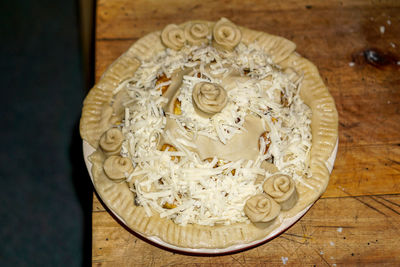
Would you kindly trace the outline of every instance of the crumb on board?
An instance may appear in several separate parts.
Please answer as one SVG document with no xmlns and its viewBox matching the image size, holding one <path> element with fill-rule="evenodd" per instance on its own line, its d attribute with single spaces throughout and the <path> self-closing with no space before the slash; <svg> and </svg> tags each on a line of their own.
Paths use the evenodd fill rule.
<svg viewBox="0 0 400 267">
<path fill-rule="evenodd" d="M 332 241 L 330 241 L 330 245 L 333 246 L 336 244 Z"/>
<path fill-rule="evenodd" d="M 380 26 L 379 29 L 381 34 L 384 34 L 385 32 L 385 26 Z"/>
<path fill-rule="evenodd" d="M 285 266 L 288 260 L 288 257 L 281 257 L 282 262 Z"/>
<path fill-rule="evenodd" d="M 322 251 L 320 251 L 320 255 L 323 255 L 325 253 Z"/>
<path fill-rule="evenodd" d="M 386 23 L 387 21 L 387 25 L 391 25 L 391 20 L 387 20 Z"/>
<path fill-rule="evenodd" d="M 341 233 L 343 229 L 342 227 L 338 227 L 337 230 L 337 232 Z"/>
<path fill-rule="evenodd" d="M 392 42 L 390 42 L 390 44 L 394 49 L 396 46 L 396 44 Z"/>
<path fill-rule="evenodd" d="M 352 67 L 356 66 L 355 65 L 355 62 L 349 62 L 349 66 Z"/>
</svg>

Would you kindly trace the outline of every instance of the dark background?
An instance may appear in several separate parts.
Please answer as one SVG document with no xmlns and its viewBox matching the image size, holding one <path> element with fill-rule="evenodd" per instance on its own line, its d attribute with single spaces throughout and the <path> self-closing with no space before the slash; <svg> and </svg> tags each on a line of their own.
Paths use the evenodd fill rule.
<svg viewBox="0 0 400 267">
<path fill-rule="evenodd" d="M 0 138 L 1 142 L 0 165 L 0 266 L 86 266 L 90 264 L 91 256 L 91 224 L 90 217 L 92 187 L 84 164 L 78 127 L 82 102 L 88 88 L 88 74 L 83 71 L 80 37 L 79 1 L 39 0 L 35 1 L 21 0 L 0 0 L 0 78 L 1 94 L 0 111 L 1 125 Z"/>
</svg>

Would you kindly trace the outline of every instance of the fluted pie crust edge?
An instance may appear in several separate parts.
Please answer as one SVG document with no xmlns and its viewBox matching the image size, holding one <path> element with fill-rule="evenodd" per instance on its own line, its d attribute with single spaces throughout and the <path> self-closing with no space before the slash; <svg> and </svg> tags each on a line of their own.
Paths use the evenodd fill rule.
<svg viewBox="0 0 400 267">
<path fill-rule="evenodd" d="M 138 40 L 107 69 L 98 82 L 90 91 L 84 101 L 80 124 L 81 137 L 97 150 L 89 158 L 92 164 L 91 172 L 93 177 L 94 187 L 106 205 L 123 219 L 128 227 L 145 236 L 156 236 L 168 243 L 179 247 L 190 248 L 224 248 L 238 244 L 245 244 L 263 238 L 280 225 L 283 219 L 292 217 L 317 200 L 327 187 L 329 180 L 329 173 L 326 163 L 333 151 L 337 141 L 338 131 L 338 116 L 334 101 L 327 88 L 324 84 L 315 65 L 295 52 L 296 46 L 293 42 L 281 37 L 248 29 L 240 26 L 243 44 L 256 43 L 272 56 L 273 61 L 284 69 L 290 67 L 304 75 L 300 91 L 301 98 L 312 110 L 312 144 L 310 166 L 313 176 L 305 180 L 306 184 L 296 183 L 299 198 L 294 207 L 288 211 L 282 211 L 277 220 L 265 228 L 259 227 L 254 224 L 237 223 L 232 225 L 211 226 L 191 225 L 181 226 L 166 218 L 161 218 L 157 215 L 148 218 L 142 207 L 133 205 L 134 201 L 134 196 L 125 182 L 117 183 L 109 179 L 104 172 L 103 163 L 106 157 L 99 148 L 99 140 L 102 134 L 111 127 L 113 119 L 111 104 L 114 89 L 123 81 L 132 75 L 140 65 L 140 61 L 145 60 L 166 48 L 161 41 L 161 31 L 151 33 Z M 212 27 L 215 22 L 201 21 Z M 189 21 L 179 26 L 184 26 L 194 22 Z"/>
</svg>

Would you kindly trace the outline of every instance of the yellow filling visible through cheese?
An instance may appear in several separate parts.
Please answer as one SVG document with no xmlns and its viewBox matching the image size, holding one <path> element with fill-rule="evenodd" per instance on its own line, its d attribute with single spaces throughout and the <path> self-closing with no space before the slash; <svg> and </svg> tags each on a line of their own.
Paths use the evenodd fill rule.
<svg viewBox="0 0 400 267">
<path fill-rule="evenodd" d="M 269 56 L 256 46 L 239 44 L 233 52 L 223 54 L 211 46 L 195 47 L 184 47 L 178 51 L 163 51 L 148 62 L 144 62 L 134 75 L 120 90 L 126 90 L 130 100 L 124 102 L 125 108 L 125 119 L 120 126 L 125 138 L 121 151 L 122 156 L 130 158 L 136 167 L 128 179 L 136 196 L 136 201 L 143 206 L 148 216 L 159 213 L 161 217 L 171 218 L 176 223 L 183 225 L 194 223 L 202 225 L 229 224 L 249 221 L 243 210 L 247 199 L 263 192 L 260 182 L 256 184 L 256 179 L 262 177 L 268 178 L 271 174 L 261 166 L 266 161 L 275 165 L 280 173 L 290 175 L 296 181 L 300 181 L 309 174 L 308 161 L 311 145 L 311 111 L 301 100 L 299 94 L 299 85 L 292 83 L 286 74 L 273 64 Z M 226 106 L 219 112 L 209 117 L 199 116 L 193 105 L 192 92 L 195 85 L 202 82 L 218 84 L 226 90 L 228 99 Z M 159 149 L 162 144 L 167 144 L 163 149 Z"/>
</svg>

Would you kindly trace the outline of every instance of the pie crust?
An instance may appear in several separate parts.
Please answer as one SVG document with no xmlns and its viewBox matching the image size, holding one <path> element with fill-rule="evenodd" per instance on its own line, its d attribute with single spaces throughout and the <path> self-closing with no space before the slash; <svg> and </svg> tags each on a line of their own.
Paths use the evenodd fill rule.
<svg viewBox="0 0 400 267">
<path fill-rule="evenodd" d="M 105 153 L 99 146 L 100 139 L 105 132 L 121 120 L 121 104 L 114 97 L 114 90 L 124 81 L 133 75 L 143 61 L 166 49 L 180 49 L 184 44 L 183 36 L 194 27 L 194 31 L 199 34 L 193 38 L 186 38 L 189 44 L 198 45 L 208 41 L 204 36 L 208 34 L 219 35 L 217 25 L 222 27 L 232 22 L 222 18 L 219 22 L 199 21 L 191 21 L 178 25 L 168 25 L 172 34 L 161 31 L 151 33 L 138 40 L 107 69 L 99 81 L 90 91 L 84 101 L 80 124 L 80 131 L 82 138 L 96 150 L 89 158 L 92 165 L 91 172 L 95 189 L 106 205 L 122 219 L 128 227 L 144 236 L 155 236 L 167 243 L 178 247 L 189 248 L 225 248 L 233 245 L 250 243 L 263 238 L 279 226 L 283 219 L 293 217 L 318 199 L 325 190 L 329 181 L 329 172 L 327 166 L 327 162 L 335 147 L 338 136 L 338 117 L 334 101 L 327 88 L 324 84 L 315 65 L 295 52 L 296 46 L 293 42 L 281 37 L 236 26 L 237 31 L 226 34 L 234 34 L 230 42 L 219 41 L 214 36 L 215 47 L 229 51 L 234 50 L 234 43 L 241 42 L 246 45 L 255 43 L 271 56 L 273 63 L 279 65 L 283 70 L 290 69 L 303 74 L 303 78 L 300 89 L 300 96 L 303 101 L 312 111 L 311 125 L 312 141 L 309 164 L 312 175 L 301 183 L 296 184 L 297 194 L 295 203 L 280 212 L 278 218 L 267 224 L 251 223 L 237 223 L 229 225 L 208 226 L 195 224 L 188 224 L 184 226 L 174 223 L 171 219 L 161 218 L 157 213 L 148 218 L 143 207 L 134 205 L 134 197 L 126 182 L 120 182 L 118 174 L 115 179 L 110 179 L 106 174 L 103 167 L 105 161 L 111 157 L 116 162 L 121 162 L 114 153 L 114 147 Z M 204 25 L 199 27 L 194 25 Z"/>
</svg>

